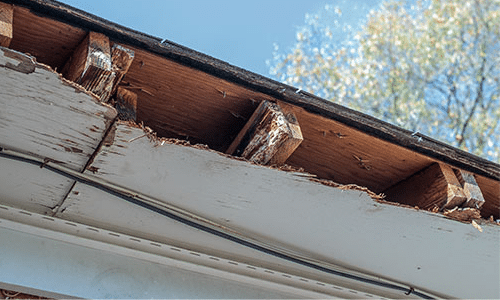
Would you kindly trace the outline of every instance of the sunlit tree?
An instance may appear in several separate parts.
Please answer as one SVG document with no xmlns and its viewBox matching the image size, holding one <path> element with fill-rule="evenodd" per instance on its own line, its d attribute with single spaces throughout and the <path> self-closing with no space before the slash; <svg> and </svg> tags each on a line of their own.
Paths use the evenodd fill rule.
<svg viewBox="0 0 500 300">
<path fill-rule="evenodd" d="M 499 161 L 500 155 L 500 0 L 434 0 L 430 1 L 385 1 L 378 8 L 369 12 L 357 31 L 346 25 L 342 25 L 342 12 L 339 7 L 327 6 L 316 14 L 306 16 L 306 24 L 298 31 L 296 44 L 289 52 L 283 53 L 276 49 L 271 67 L 271 73 L 280 80 L 336 102 L 364 112 L 413 131 L 417 131 L 494 161 Z M 343 33 L 341 40 L 334 35 L 340 28 Z"/>
</svg>

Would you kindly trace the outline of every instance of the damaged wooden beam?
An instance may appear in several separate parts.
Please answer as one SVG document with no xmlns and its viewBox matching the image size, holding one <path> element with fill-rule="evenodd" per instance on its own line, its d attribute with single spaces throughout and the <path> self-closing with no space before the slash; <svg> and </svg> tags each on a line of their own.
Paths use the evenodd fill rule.
<svg viewBox="0 0 500 300">
<path fill-rule="evenodd" d="M 482 192 L 475 179 L 473 174 L 469 172 L 463 170 L 455 169 L 455 173 L 459 181 L 462 186 L 464 193 L 466 197 L 466 201 L 463 204 L 464 207 L 469 207 L 473 208 L 482 209 L 481 208 L 485 202 Z"/>
<path fill-rule="evenodd" d="M 412 206 L 416 206 L 422 209 L 433 210 L 437 209 L 440 210 L 452 208 L 462 205 L 466 201 L 466 197 L 460 183 L 452 169 L 447 165 L 439 163 L 434 163 L 428 167 L 386 190 L 384 193 L 389 201 L 395 202 Z"/>
<path fill-rule="evenodd" d="M 118 88 L 120 82 L 128 71 L 131 65 L 134 58 L 134 51 L 117 44 L 114 44 L 111 50 L 112 70 L 115 74 L 114 78 L 111 84 L 112 88 L 106 91 L 101 97 L 101 101 L 107 102 L 111 96 L 115 94 Z"/>
<path fill-rule="evenodd" d="M 283 164 L 299 145 L 303 139 L 300 127 L 296 118 L 292 112 L 283 112 L 278 104 L 267 101 L 262 101 L 225 153 L 233 155 L 239 155 L 252 161 L 261 164 Z"/>
<path fill-rule="evenodd" d="M 65 78 L 80 85 L 88 91 L 92 92 L 100 97 L 111 94 L 112 89 L 115 76 L 115 72 L 113 72 L 109 38 L 102 34 L 94 32 L 90 32 L 76 49 L 73 54 L 64 67 L 62 73 Z"/>
<path fill-rule="evenodd" d="M 0 1 L 0 46 L 5 47 L 9 47 L 11 41 L 13 37 L 13 4 L 1 3 Z"/>
</svg>

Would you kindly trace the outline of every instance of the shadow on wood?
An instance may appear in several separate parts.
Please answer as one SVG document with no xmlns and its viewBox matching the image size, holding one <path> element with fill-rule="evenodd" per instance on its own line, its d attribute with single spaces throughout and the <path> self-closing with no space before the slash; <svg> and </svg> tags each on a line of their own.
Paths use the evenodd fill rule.
<svg viewBox="0 0 500 300">
<path fill-rule="evenodd" d="M 437 208 L 440 210 L 461 205 L 467 199 L 462 188 L 451 167 L 439 163 L 435 163 L 395 185 L 385 191 L 387 201 L 396 202 L 412 206 L 417 206 L 422 209 L 433 210 Z"/>
</svg>

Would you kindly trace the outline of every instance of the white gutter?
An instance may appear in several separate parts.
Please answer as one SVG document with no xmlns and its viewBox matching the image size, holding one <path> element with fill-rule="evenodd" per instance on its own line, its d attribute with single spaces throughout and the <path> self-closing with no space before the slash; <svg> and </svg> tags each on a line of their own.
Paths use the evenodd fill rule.
<svg viewBox="0 0 500 300">
<path fill-rule="evenodd" d="M 347 290 L 339 288 L 335 289 L 325 283 L 312 281 L 278 272 L 272 272 L 245 264 L 242 264 L 163 244 L 154 243 L 141 239 L 58 219 L 0 206 L 0 234 L 2 241 L 0 245 L 1 258 L 0 287 L 48 297 L 67 298 L 73 297 L 84 298 L 287 298 L 331 298 L 333 292 L 344 297 L 354 295 Z M 70 234 L 38 227 L 42 222 L 47 222 L 63 231 L 86 231 L 108 241 L 107 243 Z M 9 214 L 18 221 L 39 224 L 35 226 L 2 218 Z M 253 273 L 251 277 L 247 273 Z"/>
</svg>

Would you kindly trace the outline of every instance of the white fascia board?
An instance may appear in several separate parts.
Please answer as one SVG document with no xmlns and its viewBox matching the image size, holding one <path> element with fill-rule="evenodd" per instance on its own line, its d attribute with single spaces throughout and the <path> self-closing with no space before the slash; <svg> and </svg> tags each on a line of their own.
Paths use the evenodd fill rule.
<svg viewBox="0 0 500 300">
<path fill-rule="evenodd" d="M 73 170 L 82 171 L 88 160 L 100 143 L 116 114 L 115 109 L 100 102 L 81 87 L 62 78 L 60 74 L 43 65 L 36 62 L 33 57 L 7 48 L 0 47 L 0 147 L 14 147 L 44 157 L 53 158 L 64 162 L 65 166 Z M 51 209 L 64 200 L 75 181 L 42 170 L 37 166 L 29 165 L 22 167 L 12 161 L 0 158 L 0 195 L 3 204 L 12 205 L 40 213 L 51 213 Z"/>
<path fill-rule="evenodd" d="M 179 209 L 227 228 L 249 238 L 322 262 L 367 274 L 445 297 L 469 298 L 473 297 L 496 298 L 500 295 L 498 270 L 500 263 L 498 256 L 500 226 L 484 224 L 482 233 L 471 225 L 448 219 L 441 214 L 378 203 L 365 190 L 337 188 L 316 182 L 299 174 L 272 169 L 231 158 L 214 151 L 140 138 L 145 136 L 143 129 L 118 122 L 114 142 L 111 146 L 101 148 L 92 165 L 98 171 L 94 174 L 88 169 L 85 174 L 130 190 L 130 194 L 147 196 L 163 206 Z M 141 236 L 147 234 L 153 239 L 167 237 L 173 240 L 194 240 L 191 235 L 175 236 L 164 228 L 173 222 L 162 215 L 143 210 L 120 197 L 82 182 L 77 182 L 57 215 L 62 218 Z M 485 290 L 482 285 L 492 287 Z"/>
<path fill-rule="evenodd" d="M 132 170 L 144 172 L 144 176 L 131 176 L 128 171 L 115 174 L 116 178 L 106 178 L 78 173 L 83 181 L 76 184 L 59 216 L 70 222 L 76 222 L 162 243 L 179 246 L 190 244 L 187 249 L 224 257 L 229 251 L 236 260 L 254 264 L 256 260 L 234 250 L 234 243 L 221 244 L 212 235 L 148 209 L 142 208 L 106 191 L 84 183 L 88 181 L 112 186 L 116 182 L 133 189 L 138 183 L 148 194 L 164 188 L 168 203 L 162 203 L 165 207 L 171 203 L 186 210 L 218 221 L 222 216 L 232 224 L 240 224 L 235 228 L 248 236 L 257 236 L 272 246 L 281 246 L 286 250 L 309 249 L 301 256 L 337 267 L 347 267 L 339 262 L 352 266 L 371 266 L 368 270 L 350 269 L 379 280 L 389 280 L 399 286 L 399 294 L 392 296 L 399 297 L 411 287 L 428 295 L 464 298 L 479 296 L 483 298 L 498 298 L 499 226 L 484 224 L 481 232 L 472 225 L 447 219 L 440 215 L 377 203 L 362 191 L 352 190 L 346 191 L 312 182 L 298 176 L 237 161 L 206 150 L 174 145 L 166 145 L 154 151 L 168 151 L 168 155 L 161 155 L 161 160 L 156 159 L 156 168 L 148 159 Z M 252 185 L 252 193 L 246 193 L 248 178 L 242 181 L 231 172 L 244 172 L 246 177 L 252 176 L 254 182 L 268 178 L 272 186 L 278 186 L 283 194 L 269 193 L 269 185 L 263 184 Z M 359 282 L 349 285 L 343 277 L 338 277 L 329 283 L 390 298 L 392 293 L 381 292 L 378 288 L 361 289 Z M 154 174 L 157 170 L 171 174 L 162 180 L 162 186 L 153 184 L 146 175 Z M 189 187 L 190 177 L 203 186 Z M 112 176 L 102 168 L 97 175 Z M 236 210 L 236 204 L 252 206 Z M 226 203 L 219 204 L 220 195 L 224 195 Z M 127 161 L 121 165 L 130 166 L 135 160 Z M 198 197 L 183 196 L 187 191 Z M 225 183 L 224 185 L 208 184 L 211 182 Z M 176 172 L 176 166 L 184 171 Z M 288 266 L 283 271 L 291 272 Z M 230 185 L 231 180 L 238 185 Z M 48 166 L 57 167 L 49 162 Z M 16 162 L 21 166 L 25 162 Z"/>
</svg>

